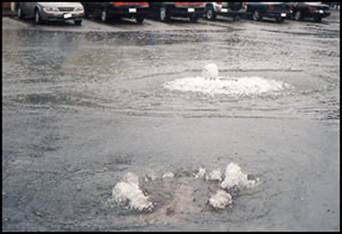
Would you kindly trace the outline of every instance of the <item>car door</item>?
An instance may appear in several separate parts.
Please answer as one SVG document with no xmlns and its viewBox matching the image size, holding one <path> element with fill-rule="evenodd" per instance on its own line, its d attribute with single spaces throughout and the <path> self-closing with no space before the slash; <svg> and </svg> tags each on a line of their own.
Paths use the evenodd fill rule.
<svg viewBox="0 0 342 234">
<path fill-rule="evenodd" d="M 37 3 L 38 2 L 23 2 L 24 9 L 23 9 L 25 12 L 26 16 L 31 18 L 34 17 L 34 13 L 35 7 Z"/>
</svg>

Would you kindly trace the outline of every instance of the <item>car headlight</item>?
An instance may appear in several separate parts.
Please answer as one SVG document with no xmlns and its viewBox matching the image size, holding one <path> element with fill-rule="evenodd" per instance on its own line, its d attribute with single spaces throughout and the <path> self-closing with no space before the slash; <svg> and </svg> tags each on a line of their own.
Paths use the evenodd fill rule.
<svg viewBox="0 0 342 234">
<path fill-rule="evenodd" d="M 44 7 L 44 10 L 48 12 L 58 12 L 59 11 L 57 7 Z"/>
<path fill-rule="evenodd" d="M 83 7 L 76 7 L 75 6 L 74 11 L 78 11 L 79 12 L 84 11 Z"/>
</svg>

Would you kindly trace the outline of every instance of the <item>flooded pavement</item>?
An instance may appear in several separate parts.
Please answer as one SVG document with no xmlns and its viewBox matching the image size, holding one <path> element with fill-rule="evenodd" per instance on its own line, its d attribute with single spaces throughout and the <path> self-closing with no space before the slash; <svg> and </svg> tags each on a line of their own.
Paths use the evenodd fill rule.
<svg viewBox="0 0 342 234">
<path fill-rule="evenodd" d="M 198 25 L 178 21 L 166 24 L 147 19 L 143 26 L 123 22 L 112 25 L 85 20 L 83 27 L 56 25 L 35 26 L 30 23 L 3 17 L 3 42 L 2 103 L 3 131 L 2 174 L 3 230 L 12 231 L 158 231 L 229 231 L 294 230 L 331 231 L 340 229 L 339 173 L 340 81 L 340 29 L 339 12 L 335 12 L 321 23 L 287 21 L 283 23 L 242 21 L 234 23 L 220 19 L 215 22 L 200 21 Z M 167 218 L 161 220 L 157 213 L 139 213 L 106 204 L 114 187 L 128 171 L 141 176 L 152 173 L 159 177 L 167 172 L 191 174 L 194 169 L 205 167 L 208 171 L 223 167 L 234 161 L 250 173 L 259 177 L 262 184 L 244 192 L 235 200 L 233 208 L 220 211 L 204 210 L 202 206 L 210 186 L 195 194 L 192 185 L 197 189 L 207 185 L 200 182 L 193 183 L 185 177 L 166 184 L 154 182 L 147 189 L 161 188 L 162 197 L 185 194 L 183 203 L 189 206 L 175 208 Z M 201 77 L 203 66 L 215 62 L 219 70 L 219 80 L 206 80 Z M 190 206 L 191 197 L 201 202 Z"/>
</svg>

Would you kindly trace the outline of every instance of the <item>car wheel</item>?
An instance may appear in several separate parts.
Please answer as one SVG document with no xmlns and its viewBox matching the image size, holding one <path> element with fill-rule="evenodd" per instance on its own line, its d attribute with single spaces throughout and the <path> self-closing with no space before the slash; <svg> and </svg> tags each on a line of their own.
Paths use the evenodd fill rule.
<svg viewBox="0 0 342 234">
<path fill-rule="evenodd" d="M 81 26 L 80 25 L 82 24 L 82 20 L 76 20 L 74 21 L 75 25 Z"/>
<path fill-rule="evenodd" d="M 162 7 L 160 10 L 160 20 L 164 22 L 169 20 L 169 18 L 168 13 L 166 8 Z"/>
<path fill-rule="evenodd" d="M 261 16 L 259 12 L 260 11 L 255 10 L 253 13 L 252 17 L 254 21 L 260 21 L 261 20 Z"/>
<path fill-rule="evenodd" d="M 40 12 L 39 9 L 36 9 L 35 11 L 35 15 L 34 20 L 36 25 L 42 24 L 43 22 L 41 18 Z"/>
<path fill-rule="evenodd" d="M 17 10 L 17 15 L 19 19 L 23 19 L 24 17 L 24 15 L 21 8 L 20 9 L 20 5 Z"/>
<path fill-rule="evenodd" d="M 233 21 L 240 21 L 240 19 L 241 19 L 239 15 L 237 15 L 233 17 Z"/>
<path fill-rule="evenodd" d="M 314 21 L 317 22 L 321 22 L 322 20 L 322 18 L 320 17 L 314 17 Z"/>
<path fill-rule="evenodd" d="M 104 22 L 108 22 L 108 14 L 106 9 L 102 9 L 101 14 L 101 21 Z"/>
<path fill-rule="evenodd" d="M 285 19 L 281 17 L 277 17 L 279 18 L 276 18 L 276 20 L 278 23 L 282 23 L 284 20 Z"/>
<path fill-rule="evenodd" d="M 298 21 L 301 20 L 302 16 L 301 12 L 300 11 L 296 11 L 294 18 L 294 19 Z"/>
<path fill-rule="evenodd" d="M 190 16 L 190 22 L 195 23 L 198 21 L 199 17 L 195 16 Z"/>
<path fill-rule="evenodd" d="M 140 15 L 136 17 L 136 20 L 138 24 L 142 24 L 144 20 L 144 17 Z"/>
<path fill-rule="evenodd" d="M 205 15 L 206 19 L 210 20 L 214 20 L 216 17 L 216 13 L 215 13 L 213 8 L 211 5 L 210 7 L 206 9 Z"/>
</svg>

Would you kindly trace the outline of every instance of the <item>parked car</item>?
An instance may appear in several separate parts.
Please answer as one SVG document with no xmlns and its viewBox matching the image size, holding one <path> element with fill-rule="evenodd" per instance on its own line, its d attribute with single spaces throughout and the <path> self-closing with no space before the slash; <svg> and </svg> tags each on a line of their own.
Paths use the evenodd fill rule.
<svg viewBox="0 0 342 234">
<path fill-rule="evenodd" d="M 166 21 L 170 20 L 171 17 L 183 17 L 190 18 L 191 23 L 192 22 L 197 22 L 199 18 L 203 16 L 205 4 L 207 4 L 204 2 L 150 2 L 150 10 L 153 15 L 157 15 L 161 21 Z"/>
<path fill-rule="evenodd" d="M 232 17 L 234 21 L 239 19 L 246 13 L 247 5 L 246 3 L 242 2 L 207 2 L 205 8 L 205 18 L 209 20 L 213 20 L 215 19 L 217 15 L 227 16 L 228 17 Z"/>
<path fill-rule="evenodd" d="M 283 22 L 285 19 L 287 15 L 286 4 L 281 2 L 247 2 L 247 13 L 251 16 L 253 20 L 258 21 L 262 20 L 264 18 L 273 18 L 278 22 Z"/>
<path fill-rule="evenodd" d="M 20 19 L 27 18 L 34 18 L 34 23 L 39 24 L 43 23 L 46 21 L 60 21 L 73 20 L 76 25 L 81 25 L 84 14 L 84 9 L 81 3 L 77 2 L 18 2 L 17 9 L 17 14 Z"/>
<path fill-rule="evenodd" d="M 92 17 L 100 20 L 103 22 L 107 22 L 114 17 L 119 18 L 135 18 L 138 24 L 143 23 L 148 7 L 149 7 L 148 2 L 83 2 L 85 10 L 86 17 Z"/>
<path fill-rule="evenodd" d="M 322 18 L 326 17 L 330 15 L 329 6 L 330 5 L 323 4 L 320 2 L 289 2 L 291 3 L 287 3 L 288 7 L 288 12 L 289 18 L 297 20 L 300 20 L 306 18 L 312 18 L 316 22 L 321 22 Z"/>
</svg>

